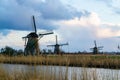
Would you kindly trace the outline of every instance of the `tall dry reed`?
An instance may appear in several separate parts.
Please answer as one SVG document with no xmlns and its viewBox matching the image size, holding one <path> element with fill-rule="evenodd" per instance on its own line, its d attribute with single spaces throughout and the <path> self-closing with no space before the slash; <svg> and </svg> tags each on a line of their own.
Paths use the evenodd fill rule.
<svg viewBox="0 0 120 80">
<path fill-rule="evenodd" d="M 116 69 L 120 68 L 120 55 L 61 55 L 63 56 L 59 55 L 50 55 L 43 57 L 45 56 L 13 56 L 15 57 L 3 56 L 1 54 L 0 58 L 0 62 L 3 63 L 21 64 L 25 64 L 40 65 L 52 65 L 67 66 L 72 66 L 87 67 L 95 67 L 100 68 L 98 67 L 103 68 L 114 68 Z"/>
</svg>

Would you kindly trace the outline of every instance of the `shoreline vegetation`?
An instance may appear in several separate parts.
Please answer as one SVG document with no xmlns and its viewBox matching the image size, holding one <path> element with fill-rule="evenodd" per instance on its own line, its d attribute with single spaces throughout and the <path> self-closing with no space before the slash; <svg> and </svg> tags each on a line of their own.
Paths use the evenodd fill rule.
<svg viewBox="0 0 120 80">
<path fill-rule="evenodd" d="M 54 67 L 47 67 L 44 69 L 40 67 L 39 70 L 34 66 L 36 68 L 31 69 L 33 70 L 29 70 L 29 69 L 24 71 L 24 70 L 19 71 L 15 70 L 10 72 L 7 72 L 4 67 L 0 67 L 0 80 L 118 80 L 120 79 L 119 75 L 119 71 L 115 72 L 112 70 L 110 70 L 109 74 L 105 74 L 99 73 L 98 75 L 98 71 L 95 69 L 89 70 L 86 68 L 84 68 L 81 70 L 79 72 L 74 69 L 73 68 L 72 73 L 70 73 L 71 71 L 70 72 L 68 67 L 65 67 L 63 70 L 61 67 L 58 69 L 57 69 Z"/>
<path fill-rule="evenodd" d="M 106 76 L 100 76 L 102 77 L 98 76 L 103 74 L 102 73 L 98 75 L 97 70 L 88 71 L 86 67 L 103 68 L 120 69 L 120 55 L 109 55 L 99 54 L 95 55 L 89 54 L 85 55 L 85 54 L 74 55 L 72 54 L 68 55 L 63 54 L 65 55 L 53 55 L 41 56 L 43 55 L 37 56 L 8 56 L 0 55 L 0 64 L 1 62 L 0 70 L 0 80 L 119 80 L 119 74 L 117 71 L 114 75 L 111 71 L 110 74 L 112 75 L 106 74 Z M 1 65 L 5 63 L 10 64 L 19 64 L 32 65 L 30 66 L 35 65 L 32 67 L 35 67 L 34 70 L 22 71 L 24 70 L 18 71 L 14 70 L 16 71 L 10 72 L 10 73 L 6 71 L 4 67 Z M 52 69 L 46 68 L 44 71 L 42 68 L 39 70 L 36 69 L 37 64 L 38 65 L 44 65 L 48 66 L 51 65 L 65 66 L 65 69 L 63 69 L 59 68 L 59 71 L 53 68 L 50 68 Z M 68 67 L 70 66 L 75 67 L 83 67 L 82 71 L 78 75 L 76 71 L 72 71 L 74 72 L 70 75 L 69 76 L 69 71 Z M 52 72 L 50 71 L 53 70 Z"/>
<path fill-rule="evenodd" d="M 43 55 L 37 56 L 8 56 L 0 55 L 0 63 L 18 64 L 36 65 L 47 65 L 64 66 L 79 67 L 89 67 L 94 68 L 92 67 L 97 68 L 103 68 L 116 69 L 120 69 L 120 55 L 112 55 L 100 54 L 94 55 L 90 54 L 84 55 L 86 54 L 69 54 L 71 55 L 65 54 L 67 55 L 63 54 L 62 56 L 60 55 L 51 55 L 41 56 Z"/>
</svg>

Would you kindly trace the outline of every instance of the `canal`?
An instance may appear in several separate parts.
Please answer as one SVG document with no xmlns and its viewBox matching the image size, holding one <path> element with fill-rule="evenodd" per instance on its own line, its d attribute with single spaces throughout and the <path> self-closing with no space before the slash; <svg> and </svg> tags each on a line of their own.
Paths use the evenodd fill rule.
<svg viewBox="0 0 120 80">
<path fill-rule="evenodd" d="M 84 80 L 82 79 L 91 80 L 120 80 L 120 70 L 118 69 L 112 69 L 96 68 L 88 68 L 78 67 L 74 67 L 58 66 L 48 66 L 44 65 L 46 66 L 42 65 L 23 65 L 19 64 L 21 65 L 17 64 L 0 64 L 0 68 L 4 69 L 6 72 L 12 75 L 15 72 L 23 72 L 21 73 L 29 72 L 27 73 L 31 72 L 39 74 L 37 75 L 42 75 L 46 77 L 51 76 L 60 78 L 61 76 L 62 78 L 60 80 L 63 78 L 65 79 L 66 76 L 68 80 Z"/>
</svg>

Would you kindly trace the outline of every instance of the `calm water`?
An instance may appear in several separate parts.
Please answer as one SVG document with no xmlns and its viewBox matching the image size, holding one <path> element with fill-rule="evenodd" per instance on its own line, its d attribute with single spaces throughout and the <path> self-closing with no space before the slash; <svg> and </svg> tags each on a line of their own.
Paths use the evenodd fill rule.
<svg viewBox="0 0 120 80">
<path fill-rule="evenodd" d="M 93 80 L 94 77 L 98 79 L 96 80 L 120 80 L 120 70 L 110 69 L 94 68 L 89 68 L 73 67 L 57 66 L 45 66 L 37 65 L 39 66 L 24 65 L 7 64 L 0 64 L 0 67 L 4 68 L 8 73 L 11 73 L 15 71 L 22 71 L 24 72 L 29 71 L 33 71 L 35 70 L 40 72 L 40 71 L 44 72 L 55 73 L 57 75 L 58 73 L 58 76 L 61 71 L 63 76 L 64 75 L 65 75 L 67 71 L 67 73 L 68 79 L 71 80 L 72 80 L 73 77 L 76 76 L 77 80 L 80 80 L 81 77 L 87 76 L 89 80 Z"/>
</svg>

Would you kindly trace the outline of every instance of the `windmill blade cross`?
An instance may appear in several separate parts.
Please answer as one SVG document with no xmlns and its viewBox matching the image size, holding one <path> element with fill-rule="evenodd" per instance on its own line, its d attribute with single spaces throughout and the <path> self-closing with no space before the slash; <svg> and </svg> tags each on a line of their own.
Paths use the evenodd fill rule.
<svg viewBox="0 0 120 80">
<path fill-rule="evenodd" d="M 35 17 L 33 16 L 32 15 L 33 21 L 33 22 L 35 33 L 37 33 L 36 25 L 35 21 Z"/>
<path fill-rule="evenodd" d="M 40 33 L 39 36 L 46 35 L 53 34 L 53 32 L 49 32 L 45 33 Z"/>
<path fill-rule="evenodd" d="M 47 45 L 47 47 L 54 47 L 56 45 Z"/>
<path fill-rule="evenodd" d="M 98 50 L 102 50 L 102 48 L 98 48 Z"/>
<path fill-rule="evenodd" d="M 27 36 L 21 38 L 25 40 L 24 46 L 26 46 L 27 42 Z"/>
<path fill-rule="evenodd" d="M 58 39 L 56 34 L 56 44 L 58 44 Z"/>
<path fill-rule="evenodd" d="M 27 44 L 27 39 L 25 37 L 25 47 Z"/>
<path fill-rule="evenodd" d="M 24 37 L 21 38 L 24 39 L 28 37 L 26 36 Z"/>
<path fill-rule="evenodd" d="M 64 44 L 58 44 L 61 46 L 68 45 L 70 44 L 66 43 Z"/>
<path fill-rule="evenodd" d="M 96 40 L 94 40 L 95 47 L 97 47 Z"/>
<path fill-rule="evenodd" d="M 98 48 L 103 48 L 103 46 L 99 46 Z"/>
<path fill-rule="evenodd" d="M 93 50 L 95 48 L 90 48 L 90 50 Z"/>
<path fill-rule="evenodd" d="M 117 48 L 120 49 L 120 48 L 119 44 Z"/>
</svg>

